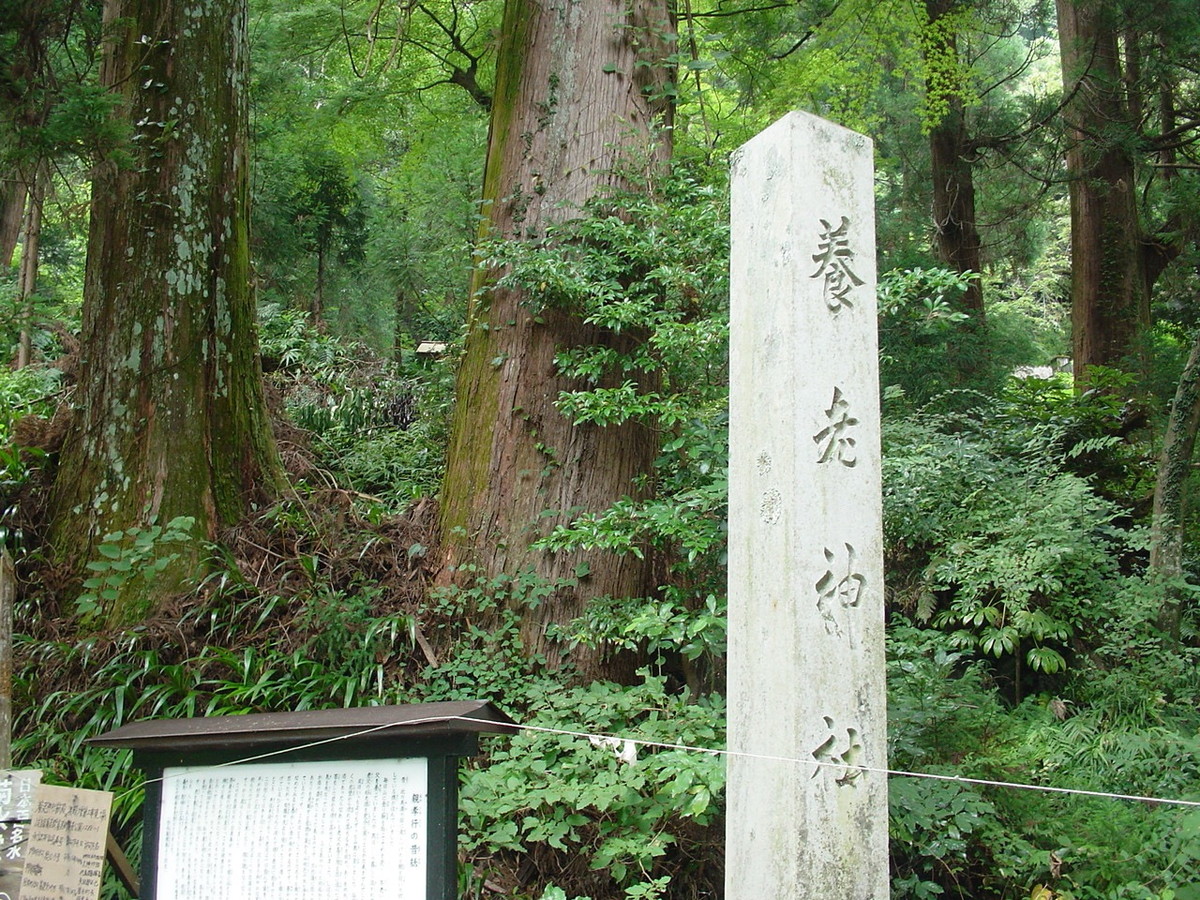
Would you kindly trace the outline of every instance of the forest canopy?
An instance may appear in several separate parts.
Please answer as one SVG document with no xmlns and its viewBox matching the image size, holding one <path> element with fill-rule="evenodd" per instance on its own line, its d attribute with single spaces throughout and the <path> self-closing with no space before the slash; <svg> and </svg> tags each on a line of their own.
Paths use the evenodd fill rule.
<svg viewBox="0 0 1200 900">
<path fill-rule="evenodd" d="M 82 742 L 136 719 L 485 698 L 533 729 L 491 741 L 462 771 L 459 895 L 546 900 L 723 896 L 724 767 L 725 707 L 730 155 L 789 109 L 805 109 L 874 140 L 883 454 L 890 769 L 979 781 L 889 778 L 893 897 L 1200 899 L 1200 539 L 1193 446 L 1200 426 L 1200 11 L 1191 0 L 596 0 L 207 0 L 0 0 L 0 536 L 15 597 L 11 764 L 43 770 L 47 781 L 115 791 L 114 836 L 138 857 L 143 777 L 126 755 Z M 1148 803 L 1005 788 L 996 781 L 1187 802 Z M 645 740 L 635 760 L 562 731 Z M 105 897 L 129 896 L 110 875 Z"/>
</svg>

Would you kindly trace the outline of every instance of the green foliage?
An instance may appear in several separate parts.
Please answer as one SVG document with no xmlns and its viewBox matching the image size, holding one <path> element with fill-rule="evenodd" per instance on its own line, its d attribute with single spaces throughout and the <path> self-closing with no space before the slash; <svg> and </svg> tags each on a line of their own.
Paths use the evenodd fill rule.
<svg viewBox="0 0 1200 900">
<path fill-rule="evenodd" d="M 317 277 L 327 277 L 323 266 L 360 263 L 364 255 L 366 209 L 362 186 L 348 168 L 348 161 L 332 148 L 313 145 L 307 136 L 304 144 L 270 159 L 259 190 L 259 201 L 255 206 L 255 232 L 262 240 L 258 254 L 265 271 L 271 273 L 273 289 L 301 300 L 300 306 L 308 308 L 303 293 L 327 289 L 329 285 L 315 283 Z M 297 258 L 307 253 L 314 259 L 307 267 L 297 267 Z"/>
<path fill-rule="evenodd" d="M 979 663 L 972 663 L 941 633 L 920 630 L 894 621 L 888 632 L 888 758 L 892 769 L 947 775 L 963 774 L 963 758 L 989 752 L 988 744 L 1005 714 Z M 984 894 L 984 885 L 1004 884 L 999 868 L 1015 837 L 1005 834 L 993 803 L 974 785 L 893 775 L 889 780 L 889 818 L 894 896 L 923 899 L 946 894 L 962 896 L 967 885 Z"/>
<path fill-rule="evenodd" d="M 1015 709 L 1006 708 L 982 667 L 952 647 L 948 636 L 895 622 L 889 630 L 889 760 L 894 769 L 1001 781 L 1015 781 L 1067 788 L 1195 799 L 1198 763 L 1195 676 L 1186 703 L 1166 703 L 1151 679 L 1117 669 L 1076 706 L 1045 696 L 1031 697 Z M 899 897 L 1028 896 L 1035 885 L 1048 885 L 1063 898 L 1157 897 L 1189 890 L 1200 839 L 1193 810 L 894 775 L 889 782 L 893 895 Z"/>
<path fill-rule="evenodd" d="M 33 320 L 28 323 L 34 360 L 53 360 L 65 352 L 60 339 L 61 330 L 69 331 L 76 326 L 82 299 L 86 242 L 78 212 L 61 218 L 55 214 L 63 212 L 47 202 L 41 233 L 37 287 L 35 293 L 23 302 L 19 299 L 18 278 L 22 249 L 18 246 L 11 271 L 0 271 L 0 346 L 8 353 L 15 352 L 22 327 L 26 324 L 26 306 L 31 308 Z"/>
<path fill-rule="evenodd" d="M 141 718 L 175 718 L 405 702 L 401 687 L 388 669 L 396 655 L 405 656 L 412 647 L 412 619 L 404 613 L 380 609 L 378 592 L 370 587 L 340 592 L 319 585 L 291 597 L 259 595 L 233 570 L 212 576 L 206 589 L 165 632 L 138 626 L 114 636 L 93 635 L 73 640 L 52 640 L 18 636 L 14 686 L 16 716 L 14 754 L 21 764 L 46 770 L 50 780 L 103 790 L 127 789 L 118 795 L 117 820 L 131 823 L 141 803 L 140 778 L 131 767 L 128 753 L 85 746 L 84 739 Z M 46 672 L 78 673 L 78 683 L 45 693 Z"/>
<path fill-rule="evenodd" d="M 1018 475 L 977 496 L 969 513 L 956 523 L 952 542 L 926 569 L 931 590 L 951 592 L 954 599 L 932 619 L 935 626 L 959 629 L 953 633 L 961 644 L 995 656 L 1024 652 L 1026 663 L 1035 670 L 1053 674 L 1067 667 L 1063 652 L 1073 631 L 1093 619 L 1093 607 L 1106 603 L 1116 585 L 1116 533 L 1110 528 L 1117 511 L 1095 495 L 1085 482 L 1067 472 L 1047 477 Z"/>
<path fill-rule="evenodd" d="M 269 305 L 263 309 L 263 353 L 273 369 L 271 377 L 283 394 L 286 411 L 294 423 L 312 434 L 320 463 L 337 481 L 373 497 L 392 509 L 401 509 L 417 497 L 435 494 L 440 483 L 452 390 L 451 372 L 443 363 L 395 365 L 386 363 L 363 349 L 312 328 L 306 314 Z"/>
<path fill-rule="evenodd" d="M 1071 638 L 1081 632 L 1094 638 L 1130 586 L 1119 562 L 1138 547 L 1138 537 L 1117 525 L 1125 511 L 1096 491 L 1093 483 L 1066 467 L 1086 455 L 1113 451 L 1112 442 L 1097 437 L 1079 440 L 1089 416 L 1096 416 L 1095 400 L 1051 399 L 1042 386 L 1043 406 L 1025 402 L 1033 389 L 1019 384 L 1010 399 L 983 401 L 967 414 L 931 415 L 885 427 L 885 531 L 892 556 L 918 575 L 906 592 L 906 604 L 915 617 L 951 631 L 958 645 L 995 657 L 1014 657 L 1034 671 L 1049 674 L 1066 670 L 1072 649 Z"/>
<path fill-rule="evenodd" d="M 149 589 L 160 574 L 182 555 L 165 549 L 171 545 L 189 544 L 194 538 L 195 518 L 181 516 L 173 519 L 164 526 L 155 524 L 144 527 L 135 526 L 105 534 L 96 548 L 99 557 L 88 562 L 86 568 L 94 574 L 83 581 L 84 591 L 76 601 L 76 613 L 87 621 L 94 621 L 100 618 L 122 594 Z"/>
<path fill-rule="evenodd" d="M 880 277 L 878 289 L 880 326 L 881 383 L 900 386 L 906 396 L 919 403 L 934 395 L 959 385 L 968 366 L 965 360 L 978 358 L 978 342 L 964 334 L 963 324 L 968 318 L 966 314 L 956 309 L 952 302 L 968 289 L 968 277 L 943 269 L 908 269 L 889 272 Z"/>
<path fill-rule="evenodd" d="M 980 99 L 972 90 L 970 66 L 962 60 L 956 48 L 961 34 L 968 32 L 975 23 L 973 12 L 967 4 L 951 7 L 934 20 L 925 22 L 920 35 L 926 85 L 923 129 L 928 131 L 949 114 L 953 102 L 963 106 L 977 105 Z"/>
<path fill-rule="evenodd" d="M 284 307 L 276 303 L 266 303 L 259 308 L 260 346 L 266 370 L 282 369 L 289 372 L 303 372 L 312 377 L 327 381 L 335 379 L 339 373 L 351 369 L 355 361 L 351 343 L 339 340 L 312 326 L 307 313 Z"/>
<path fill-rule="evenodd" d="M 527 658 L 521 647 L 517 609 L 523 606 L 536 606 L 551 596 L 557 588 L 540 580 L 530 571 L 513 576 L 501 575 L 491 579 L 479 578 L 467 587 L 449 587 L 432 591 L 428 612 L 435 620 L 437 642 L 446 648 L 443 662 L 426 667 L 421 673 L 422 693 L 430 699 L 476 699 L 482 696 L 491 698 L 505 708 L 518 709 L 528 706 L 530 685 L 538 670 L 539 660 Z"/>
<path fill-rule="evenodd" d="M 58 370 L 31 366 L 13 371 L 0 368 L 0 546 L 7 546 L 11 551 L 21 543 L 22 533 L 12 525 L 18 521 L 16 502 L 18 493 L 29 481 L 37 464 L 45 455 L 41 450 L 19 447 L 14 442 L 14 426 L 18 419 L 28 415 L 53 416 L 52 400 L 57 391 L 61 375 Z"/>
<path fill-rule="evenodd" d="M 1045 451 L 1066 469 L 1089 480 L 1100 495 L 1128 507 L 1153 492 L 1154 450 L 1137 433 L 1147 422 L 1147 411 L 1139 404 L 1127 399 L 1135 393 L 1136 376 L 1098 366 L 1089 368 L 1089 388 L 1077 394 L 1069 376 L 1062 373 L 1050 379 L 1012 379 L 1007 381 L 990 411 L 997 439 L 1008 453 L 1023 457 Z"/>
<path fill-rule="evenodd" d="M 461 323 L 472 260 L 470 246 L 475 233 L 487 124 L 478 98 L 465 91 L 468 70 L 479 91 L 486 95 L 491 28 L 500 11 L 488 4 L 408 4 L 387 8 L 356 0 L 344 3 L 253 0 L 251 96 L 256 157 L 254 247 L 266 297 L 285 306 L 308 308 L 316 289 L 315 249 L 325 245 L 325 318 L 330 331 L 365 343 L 379 352 L 414 346 L 416 341 L 453 339 Z"/>
<path fill-rule="evenodd" d="M 560 372 L 575 379 L 579 388 L 561 393 L 557 406 L 575 422 L 608 425 L 636 419 L 664 432 L 654 476 L 655 492 L 621 499 L 606 510 L 584 515 L 550 533 L 538 546 L 555 551 L 599 548 L 640 557 L 651 553 L 669 561 L 671 576 L 657 596 L 632 603 L 604 598 L 561 634 L 569 642 L 637 649 L 659 660 L 679 658 L 694 689 L 703 690 L 724 647 L 724 571 L 727 477 L 728 232 L 725 197 L 682 171 L 656 185 L 657 193 L 621 193 L 597 199 L 587 207 L 588 215 L 557 227 L 544 241 L 488 245 L 487 264 L 500 270 L 499 287 L 518 286 L 529 295 L 535 312 L 550 306 L 569 309 L 603 331 L 631 337 L 631 348 L 624 352 L 602 344 L 561 349 L 556 360 Z M 711 671 L 702 677 L 693 663 Z"/>
<path fill-rule="evenodd" d="M 659 665 L 677 656 L 689 662 L 723 659 L 726 647 L 727 631 L 725 597 L 709 594 L 698 609 L 690 606 L 691 598 L 675 587 L 666 587 L 661 599 L 636 600 L 605 598 L 596 600 L 584 615 L 559 634 L 571 644 L 581 643 L 591 646 L 608 646 L 637 652 Z"/>
<path fill-rule="evenodd" d="M 995 807 L 971 787 L 947 782 L 917 779 L 894 778 L 889 781 L 889 829 L 898 872 L 893 878 L 893 893 L 899 897 L 924 898 L 942 895 L 945 891 L 940 882 L 947 878 L 964 877 L 973 855 L 979 852 L 978 841 L 987 834 L 985 824 L 995 817 Z M 915 851 L 915 858 L 910 862 L 904 858 Z"/>
<path fill-rule="evenodd" d="M 987 306 L 986 311 L 990 348 L 1004 364 L 1013 367 L 1022 365 L 1037 366 L 1047 365 L 1071 356 L 1069 286 L 1063 272 L 1070 266 L 1064 250 L 1055 242 L 1050 245 L 1040 258 L 1013 266 L 1012 270 L 985 275 L 983 288 Z"/>
<path fill-rule="evenodd" d="M 14 6 L 6 9 L 0 20 L 0 52 L 8 62 L 0 98 L 0 159 L 8 171 L 30 171 L 44 160 L 60 160 L 73 155 L 92 164 L 123 145 L 128 133 L 109 114 L 117 100 L 94 83 L 103 23 L 101 9 L 94 4 L 70 2 L 48 2 L 27 13 Z"/>
<path fill-rule="evenodd" d="M 544 241 L 491 243 L 484 250 L 485 265 L 504 269 L 497 287 L 521 287 L 535 310 L 549 306 L 568 308 L 604 331 L 633 336 L 635 347 L 626 354 L 607 346 L 563 347 L 556 360 L 560 373 L 579 379 L 583 387 L 559 399 L 562 407 L 578 421 L 615 422 L 648 415 L 666 416 L 668 426 L 686 417 L 685 410 L 720 396 L 726 369 L 728 282 L 728 234 L 726 198 L 682 172 L 659 186 L 659 194 L 618 194 L 591 201 L 584 216 L 557 227 Z M 639 395 L 632 411 L 623 410 L 634 394 Z M 653 373 L 657 378 L 656 390 L 647 389 Z"/>
<path fill-rule="evenodd" d="M 620 735 L 636 733 L 643 741 L 704 747 L 720 747 L 723 708 L 715 698 L 691 704 L 667 692 L 664 679 L 643 674 L 642 683 L 628 687 L 601 682 L 565 690 L 554 680 L 542 679 L 531 689 L 532 713 L 526 724 L 545 731 L 522 731 L 507 747 L 490 749 L 488 767 L 469 772 L 460 797 L 464 818 L 461 842 L 469 858 L 490 857 L 509 851 L 535 854 L 541 844 L 580 858 L 597 874 L 597 888 L 609 897 L 615 885 L 629 897 L 658 896 L 680 863 L 670 852 L 683 832 L 713 823 L 718 812 L 717 798 L 724 786 L 724 763 L 718 756 L 623 742 L 619 739 L 589 741 L 586 736 L 554 733 L 556 729 Z"/>
<path fill-rule="evenodd" d="M 1010 372 L 1020 365 L 1045 365 L 1066 348 L 1058 305 L 1045 306 L 1027 295 L 1008 298 L 989 296 L 986 324 L 975 323 L 957 304 L 974 275 L 966 275 L 941 268 L 894 269 L 881 275 L 878 288 L 882 384 L 917 408 L 936 398 L 954 397 L 952 392 L 977 390 L 992 394 L 1002 389 Z"/>
</svg>

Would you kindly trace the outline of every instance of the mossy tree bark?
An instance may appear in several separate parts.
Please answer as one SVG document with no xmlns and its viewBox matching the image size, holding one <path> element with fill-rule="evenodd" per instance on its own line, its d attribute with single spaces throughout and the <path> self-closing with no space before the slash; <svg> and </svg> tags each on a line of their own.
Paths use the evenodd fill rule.
<svg viewBox="0 0 1200 900">
<path fill-rule="evenodd" d="M 1162 586 L 1164 594 L 1159 616 L 1159 626 L 1174 643 L 1179 642 L 1184 597 L 1183 580 L 1184 523 L 1186 491 L 1197 435 L 1200 430 L 1200 333 L 1195 339 L 1177 387 L 1159 460 L 1154 495 L 1151 533 L 1150 572 Z"/>
<path fill-rule="evenodd" d="M 85 285 L 81 366 L 75 416 L 62 453 L 53 500 L 52 542 L 60 557 L 82 568 L 105 533 L 191 516 L 196 520 L 195 538 L 214 539 L 221 526 L 238 521 L 254 499 L 271 495 L 284 484 L 265 412 L 248 257 L 246 0 L 107 0 L 105 11 L 107 44 L 101 74 L 102 83 L 121 99 L 117 111 L 132 130 L 128 159 L 103 163 L 95 177 Z M 159 595 L 197 575 L 199 544 L 179 556 L 146 593 L 125 591 L 103 612 L 108 623 L 129 622 L 153 610 Z"/>
<path fill-rule="evenodd" d="M 1121 24 L 1116 6 L 1081 0 L 1057 0 L 1064 89 L 1068 100 L 1065 109 L 1068 145 L 1066 160 L 1070 181 L 1073 349 L 1077 382 L 1085 383 L 1090 365 L 1120 366 L 1136 356 L 1141 338 L 1150 320 L 1150 280 L 1147 273 L 1146 244 L 1138 217 L 1135 161 L 1131 151 L 1137 129 L 1131 119 L 1123 78 L 1118 37 Z"/>
<path fill-rule="evenodd" d="M 635 478 L 650 472 L 658 443 L 649 428 L 633 422 L 607 427 L 571 424 L 554 406 L 560 392 L 582 387 L 556 373 L 554 357 L 560 349 L 589 343 L 629 348 L 632 337 L 587 325 L 569 310 L 549 309 L 535 315 L 519 290 L 485 290 L 486 273 L 475 284 L 466 347 L 457 382 L 457 400 L 441 502 L 445 562 L 456 579 L 472 578 L 459 567 L 472 562 L 476 574 L 491 576 L 532 571 L 552 582 L 574 579 L 586 563 L 587 576 L 536 607 L 520 609 L 525 649 L 557 665 L 565 660 L 565 650 L 547 637 L 547 627 L 575 619 L 592 596 L 644 596 L 649 587 L 646 562 L 603 552 L 550 554 L 533 550 L 530 542 L 584 511 L 598 511 L 634 491 Z M 577 215 L 583 204 L 605 188 L 623 184 L 629 165 L 657 169 L 670 155 L 670 132 L 656 129 L 670 116 L 668 56 L 672 23 L 665 0 L 505 0 L 483 194 L 487 236 L 517 239 L 540 238 L 550 225 Z M 602 654 L 576 647 L 569 657 L 585 677 L 604 674 Z"/>
</svg>

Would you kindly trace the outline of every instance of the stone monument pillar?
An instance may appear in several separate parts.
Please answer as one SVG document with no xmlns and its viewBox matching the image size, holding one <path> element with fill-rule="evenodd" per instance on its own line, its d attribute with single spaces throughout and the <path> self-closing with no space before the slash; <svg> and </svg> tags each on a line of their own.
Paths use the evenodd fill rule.
<svg viewBox="0 0 1200 900">
<path fill-rule="evenodd" d="M 878 361 L 876 321 L 872 142 L 868 138 L 807 114 L 794 111 L 740 148 L 732 170 L 730 506 L 728 695 L 730 756 L 727 790 L 727 900 L 885 900 L 889 894 L 887 823 L 885 685 Z"/>
</svg>

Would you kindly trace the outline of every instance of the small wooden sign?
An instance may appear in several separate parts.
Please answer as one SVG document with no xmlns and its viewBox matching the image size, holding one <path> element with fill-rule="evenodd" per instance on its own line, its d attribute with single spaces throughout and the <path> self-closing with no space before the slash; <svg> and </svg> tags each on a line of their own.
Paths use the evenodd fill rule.
<svg viewBox="0 0 1200 900">
<path fill-rule="evenodd" d="M 102 883 L 104 857 L 112 799 L 112 793 L 68 787 L 40 785 L 36 788 L 20 892 L 20 900 L 98 900 Z"/>
<path fill-rule="evenodd" d="M 41 772 L 37 770 L 0 771 L 0 900 L 17 900 L 20 896 L 21 879 L 25 864 L 29 825 L 32 816 L 35 790 L 41 779 Z"/>
</svg>

